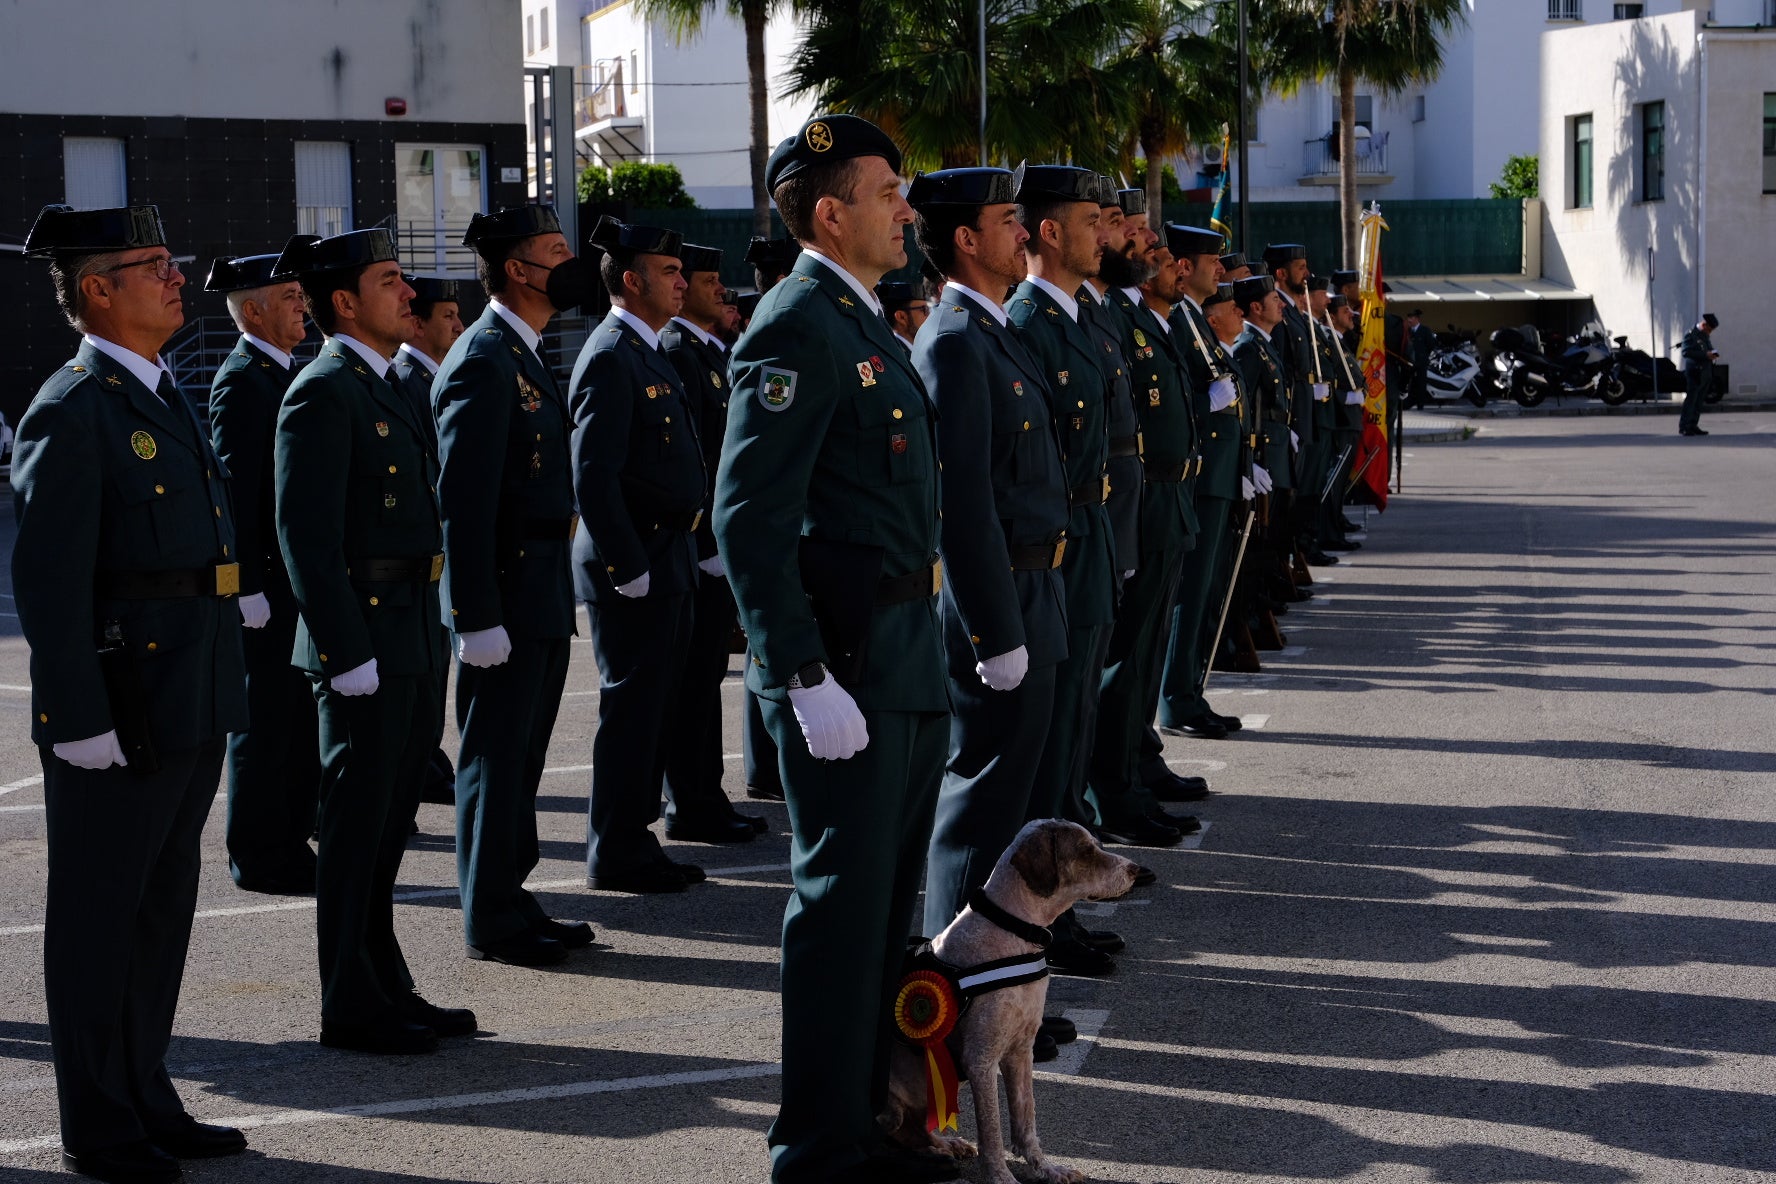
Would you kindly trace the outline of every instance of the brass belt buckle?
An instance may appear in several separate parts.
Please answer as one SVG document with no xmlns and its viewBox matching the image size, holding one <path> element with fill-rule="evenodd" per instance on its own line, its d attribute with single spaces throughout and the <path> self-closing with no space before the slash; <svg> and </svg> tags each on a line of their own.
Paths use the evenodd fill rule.
<svg viewBox="0 0 1776 1184">
<path fill-rule="evenodd" d="M 1049 566 L 1051 570 L 1061 566 L 1066 548 L 1067 540 L 1063 537 L 1054 544 L 1052 559 Z"/>
<path fill-rule="evenodd" d="M 576 534 L 580 518 L 579 514 L 575 513 L 570 516 L 570 524 L 567 533 L 567 538 L 570 542 Z"/>
<path fill-rule="evenodd" d="M 1137 457 L 1143 460 L 1145 455 L 1144 446 L 1144 433 L 1138 431 L 1135 438 L 1136 450 Z"/>
<path fill-rule="evenodd" d="M 1101 477 L 1101 487 L 1100 504 L 1107 503 L 1111 490 L 1111 483 L 1107 474 Z"/>
<path fill-rule="evenodd" d="M 942 588 L 942 562 L 939 560 L 932 563 L 930 570 L 931 581 L 928 596 L 935 596 L 939 594 Z"/>
<path fill-rule="evenodd" d="M 703 512 L 700 508 L 694 515 L 690 527 L 690 531 L 695 532 L 700 525 L 703 516 Z"/>
<path fill-rule="evenodd" d="M 432 556 L 430 561 L 429 582 L 437 582 L 441 579 L 444 563 L 444 555 L 440 553 Z"/>
<path fill-rule="evenodd" d="M 239 563 L 217 564 L 214 569 L 214 596 L 223 597 L 239 595 L 240 590 Z"/>
</svg>

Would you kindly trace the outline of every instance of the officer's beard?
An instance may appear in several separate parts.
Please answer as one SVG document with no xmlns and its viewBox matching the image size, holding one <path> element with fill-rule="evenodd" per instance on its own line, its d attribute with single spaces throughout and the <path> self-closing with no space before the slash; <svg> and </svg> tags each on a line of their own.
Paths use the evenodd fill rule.
<svg viewBox="0 0 1776 1184">
<path fill-rule="evenodd" d="M 1101 257 L 1099 278 L 1106 287 L 1120 289 L 1140 286 L 1152 277 L 1153 269 L 1144 258 L 1138 260 L 1127 255 L 1106 250 Z"/>
</svg>

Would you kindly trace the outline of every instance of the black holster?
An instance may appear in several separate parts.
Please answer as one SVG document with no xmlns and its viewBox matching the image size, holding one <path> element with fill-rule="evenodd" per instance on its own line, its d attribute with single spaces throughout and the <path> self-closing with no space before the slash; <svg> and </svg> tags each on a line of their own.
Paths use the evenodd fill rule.
<svg viewBox="0 0 1776 1184">
<path fill-rule="evenodd" d="M 802 584 L 826 649 L 830 671 L 842 686 L 855 687 L 862 679 L 871 624 L 885 556 L 884 548 L 804 536 L 798 544 L 798 562 Z"/>
<path fill-rule="evenodd" d="M 101 644 L 97 651 L 114 727 L 129 770 L 141 777 L 160 772 L 160 762 L 150 732 L 147 702 L 137 662 L 128 650 L 120 621 L 112 620 L 105 623 Z"/>
</svg>

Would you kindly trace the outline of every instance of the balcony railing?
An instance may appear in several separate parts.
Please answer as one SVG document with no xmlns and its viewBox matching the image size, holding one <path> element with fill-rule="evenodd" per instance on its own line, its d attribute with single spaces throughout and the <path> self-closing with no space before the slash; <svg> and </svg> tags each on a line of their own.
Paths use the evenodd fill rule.
<svg viewBox="0 0 1776 1184">
<path fill-rule="evenodd" d="M 576 70 L 575 99 L 575 123 L 577 128 L 585 128 L 611 118 L 622 118 L 628 115 L 626 99 L 627 89 L 624 84 L 624 69 L 619 60 L 603 80 L 599 81 L 593 72 L 584 67 Z"/>
<path fill-rule="evenodd" d="M 1340 176 L 1340 162 L 1338 156 L 1336 135 L 1330 135 L 1304 141 L 1303 179 L 1334 177 Z M 1388 133 L 1384 132 L 1374 136 L 1357 138 L 1355 155 L 1356 172 L 1359 177 L 1377 177 L 1390 175 L 1388 164 Z"/>
</svg>

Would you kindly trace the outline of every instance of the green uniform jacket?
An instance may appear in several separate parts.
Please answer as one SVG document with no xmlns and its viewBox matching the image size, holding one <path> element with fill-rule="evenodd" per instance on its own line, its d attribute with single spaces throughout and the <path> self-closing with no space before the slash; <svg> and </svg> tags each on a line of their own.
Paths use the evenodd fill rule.
<svg viewBox="0 0 1776 1184">
<path fill-rule="evenodd" d="M 728 357 L 676 322 L 672 322 L 662 330 L 660 336 L 662 350 L 680 378 L 695 421 L 709 487 L 704 516 L 695 533 L 696 554 L 699 562 L 717 555 L 713 524 L 713 491 L 726 429 L 729 389 L 724 376 Z"/>
<path fill-rule="evenodd" d="M 275 495 L 273 443 L 277 413 L 296 371 L 280 365 L 243 337 L 218 369 L 212 381 L 209 411 L 213 447 L 231 475 L 230 490 L 232 496 L 242 597 L 263 593 L 269 588 L 287 590 L 288 579 L 278 547 L 275 526 Z"/>
<path fill-rule="evenodd" d="M 1106 428 L 1110 442 L 1105 471 L 1110 481 L 1110 493 L 1106 508 L 1114 542 L 1114 561 L 1117 572 L 1137 568 L 1142 551 L 1141 528 L 1144 487 L 1141 434 L 1134 403 L 1131 363 L 1124 350 L 1129 326 L 1119 310 L 1108 303 L 1100 303 L 1089 286 L 1082 286 L 1077 297 L 1081 311 L 1080 322 L 1095 339 L 1095 355 L 1110 390 Z"/>
<path fill-rule="evenodd" d="M 86 342 L 72 360 L 46 380 L 18 425 L 12 474 L 18 530 L 12 553 L 12 578 L 20 624 L 30 649 L 34 743 L 44 746 L 101 736 L 114 727 L 96 651 L 105 622 L 119 621 L 140 675 L 152 740 L 162 752 L 183 751 L 248 725 L 238 601 L 216 596 L 123 600 L 99 597 L 94 581 L 104 573 L 195 569 L 234 561 L 236 536 L 225 468 L 181 393 L 170 407 L 121 365 Z"/>
<path fill-rule="evenodd" d="M 575 592 L 586 601 L 618 599 L 616 588 L 649 574 L 649 596 L 688 593 L 696 587 L 696 552 L 690 528 L 675 529 L 662 518 L 693 518 L 705 504 L 707 483 L 694 417 L 676 371 L 659 350 L 650 347 L 613 309 L 585 342 L 571 378 L 573 485 L 582 520 L 573 545 Z"/>
<path fill-rule="evenodd" d="M 1061 446 L 1073 505 L 1068 530 L 1068 546 L 1062 570 L 1066 591 L 1069 630 L 1113 623 L 1115 614 L 1115 589 L 1110 521 L 1099 494 L 1105 480 L 1108 445 L 1107 421 L 1112 390 L 1098 361 L 1093 337 L 1080 323 L 1074 322 L 1045 289 L 1026 278 L 1006 306 L 1011 322 L 1020 329 L 1019 340 L 1042 367 L 1053 396 L 1054 423 Z"/>
<path fill-rule="evenodd" d="M 275 453 L 278 538 L 301 614 L 292 663 L 310 674 L 330 676 L 350 671 L 375 658 L 381 679 L 442 674 L 446 658 L 439 622 L 438 582 L 431 580 L 370 581 L 351 567 L 368 559 L 429 560 L 441 552 L 442 538 L 436 499 L 437 463 L 427 432 L 408 397 L 372 371 L 351 347 L 329 337 L 317 358 L 301 371 L 285 397 L 277 422 Z"/>
<path fill-rule="evenodd" d="M 1244 387 L 1261 411 L 1262 448 L 1258 462 L 1266 469 L 1278 489 L 1293 489 L 1287 401 L 1289 393 L 1283 362 L 1278 356 L 1275 339 L 1267 341 L 1257 329 L 1248 323 L 1235 343 L 1234 356 L 1244 379 Z"/>
<path fill-rule="evenodd" d="M 1323 380 L 1316 376 L 1318 362 L 1311 325 L 1306 315 L 1284 297 L 1283 302 L 1283 319 L 1273 331 L 1271 343 L 1283 365 L 1289 392 L 1289 425 L 1298 434 L 1300 446 L 1296 459 L 1297 466 L 1306 464 L 1314 437 L 1314 410 L 1313 383 Z"/>
<path fill-rule="evenodd" d="M 569 450 L 570 422 L 566 403 L 551 373 L 491 304 L 452 346 L 432 384 L 441 473 L 437 483 L 446 559 L 442 592 L 447 624 L 459 634 L 503 626 L 511 638 L 551 639 L 569 637 L 577 630 L 569 553 L 574 496 Z"/>
<path fill-rule="evenodd" d="M 1713 374 L 1711 354 L 1713 350 L 1711 336 L 1699 326 L 1692 327 L 1682 340 L 1681 353 L 1684 369 L 1698 375 L 1705 384 L 1711 383 Z M 1708 389 L 1706 384 L 1703 388 L 1705 394 Z"/>
<path fill-rule="evenodd" d="M 1053 425 L 1047 384 L 1037 363 L 1005 327 L 970 296 L 949 287 L 915 339 L 913 361 L 939 413 L 936 444 L 943 467 L 941 536 L 946 580 L 941 604 L 948 629 L 954 619 L 981 661 L 1027 645 L 1031 667 L 1056 664 L 1067 654 L 1065 592 L 1059 569 L 1013 571 L 1009 549 L 1054 543 L 1064 535 L 1070 517 L 1065 472 Z"/>
<path fill-rule="evenodd" d="M 1215 335 L 1205 316 L 1183 299 L 1172 308 L 1170 317 L 1175 343 L 1187 373 L 1195 409 L 1204 463 L 1196 484 L 1196 495 L 1231 501 L 1242 500 L 1241 476 L 1249 476 L 1252 461 L 1251 428 L 1244 419 L 1254 411 L 1243 390 L 1235 402 L 1218 411 L 1212 411 L 1209 388 L 1218 376 L 1233 378 L 1237 388 L 1244 388 L 1238 367 Z"/>
<path fill-rule="evenodd" d="M 788 680 L 804 664 L 818 660 L 831 665 L 802 584 L 798 550 L 803 536 L 882 549 L 882 577 L 904 576 L 935 561 L 938 551 L 938 479 L 932 411 L 922 382 L 888 327 L 828 265 L 804 252 L 792 272 L 763 298 L 729 362 L 729 418 L 715 494 L 715 534 L 753 654 L 747 685 L 761 696 L 784 702 Z M 935 596 L 876 608 L 870 618 L 866 659 L 861 678 L 846 687 L 864 710 L 947 712 L 949 705 Z"/>
<path fill-rule="evenodd" d="M 1195 462 L 1201 454 L 1197 416 L 1180 352 L 1182 347 L 1144 304 L 1135 305 L 1123 291 L 1113 289 L 1109 295 L 1127 330 L 1123 348 L 1132 368 L 1134 401 L 1143 447 L 1143 459 L 1147 478 L 1142 503 L 1142 552 L 1156 555 L 1193 537 L 1200 530 L 1194 507 Z M 1188 467 L 1192 475 L 1181 481 L 1159 481 L 1152 478 Z"/>
</svg>

